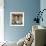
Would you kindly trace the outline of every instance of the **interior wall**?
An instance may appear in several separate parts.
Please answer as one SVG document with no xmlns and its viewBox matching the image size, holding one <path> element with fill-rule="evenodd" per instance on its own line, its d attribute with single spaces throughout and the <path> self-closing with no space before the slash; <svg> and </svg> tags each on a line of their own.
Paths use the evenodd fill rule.
<svg viewBox="0 0 46 46">
<path fill-rule="evenodd" d="M 4 0 L 0 0 L 0 42 L 3 42 L 4 40 Z"/>
<path fill-rule="evenodd" d="M 40 9 L 40 0 L 4 0 L 4 37 L 5 35 L 4 39 L 8 41 L 15 41 L 15 42 L 19 40 L 21 38 L 25 37 L 26 34 L 30 31 L 31 31 L 32 27 L 32 24 L 36 24 L 33 22 L 34 17 L 38 16 L 36 15 L 36 11 L 37 13 Z M 20 27 L 14 26 L 10 26 L 9 22 L 10 24 L 10 12 L 15 12 L 13 11 L 18 12 L 16 11 L 20 12 L 24 12 L 24 26 L 18 26 Z"/>
</svg>

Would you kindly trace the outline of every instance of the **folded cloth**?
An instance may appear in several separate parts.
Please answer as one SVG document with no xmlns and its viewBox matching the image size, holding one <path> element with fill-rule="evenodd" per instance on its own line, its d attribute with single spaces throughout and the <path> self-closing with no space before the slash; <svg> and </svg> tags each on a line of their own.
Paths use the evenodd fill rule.
<svg viewBox="0 0 46 46">
<path fill-rule="evenodd" d="M 17 42 L 17 46 L 23 46 L 25 37 L 23 38 L 22 38 Z"/>
<path fill-rule="evenodd" d="M 27 36 L 21 39 L 17 42 L 17 46 L 31 46 L 32 43 L 34 38 L 33 39 L 33 34 L 30 32 L 26 35 Z"/>
<path fill-rule="evenodd" d="M 33 42 L 33 34 L 32 36 L 31 32 L 30 32 L 26 35 L 23 46 L 31 46 L 32 42 Z"/>
</svg>

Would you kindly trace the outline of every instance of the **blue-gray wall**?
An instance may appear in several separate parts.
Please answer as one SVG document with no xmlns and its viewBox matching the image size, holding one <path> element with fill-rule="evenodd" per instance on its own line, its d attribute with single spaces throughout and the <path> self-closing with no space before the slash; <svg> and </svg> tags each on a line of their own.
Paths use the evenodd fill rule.
<svg viewBox="0 0 46 46">
<path fill-rule="evenodd" d="M 40 0 L 4 0 L 4 29 L 5 33 L 4 31 L 5 38 L 4 36 L 5 40 L 10 41 L 17 41 L 21 38 L 25 36 L 31 29 L 32 28 L 32 24 L 34 24 L 33 21 L 34 17 L 36 17 L 36 14 L 34 14 L 38 11 L 37 10 L 39 11 L 40 7 Z M 10 12 L 15 12 L 13 11 L 17 12 L 16 11 L 24 12 L 24 26 L 17 27 L 15 26 L 11 27 L 9 23 L 10 23 Z"/>
</svg>

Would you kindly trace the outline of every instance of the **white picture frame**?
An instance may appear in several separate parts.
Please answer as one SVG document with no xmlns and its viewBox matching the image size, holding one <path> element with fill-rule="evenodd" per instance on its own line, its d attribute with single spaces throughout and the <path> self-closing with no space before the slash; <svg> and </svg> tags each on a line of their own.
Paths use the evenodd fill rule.
<svg viewBox="0 0 46 46">
<path fill-rule="evenodd" d="M 24 12 L 10 12 L 10 26 L 24 26 Z"/>
</svg>

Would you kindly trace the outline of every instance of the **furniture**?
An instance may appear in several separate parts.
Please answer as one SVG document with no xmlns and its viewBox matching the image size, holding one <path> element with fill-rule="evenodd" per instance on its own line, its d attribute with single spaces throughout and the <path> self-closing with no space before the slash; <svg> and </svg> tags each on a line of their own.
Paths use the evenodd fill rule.
<svg viewBox="0 0 46 46">
<path fill-rule="evenodd" d="M 34 25 L 33 27 L 32 25 L 32 31 L 33 39 L 34 39 L 31 45 L 32 46 L 42 46 L 46 45 L 46 29 L 43 27 L 38 25 Z M 18 41 L 17 44 L 15 42 L 13 43 L 14 42 L 10 43 L 8 41 L 7 46 L 22 46 L 25 39 L 25 37 L 24 37 Z M 28 44 L 28 46 L 29 46 L 29 45 Z"/>
<path fill-rule="evenodd" d="M 32 26 L 32 33 L 34 36 L 34 41 L 31 46 L 44 46 L 46 43 L 46 29 L 41 26 L 37 25 L 33 25 L 35 26 Z"/>
</svg>

